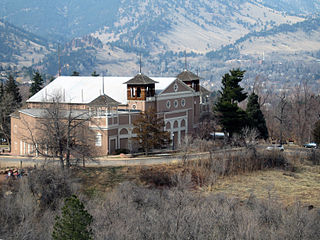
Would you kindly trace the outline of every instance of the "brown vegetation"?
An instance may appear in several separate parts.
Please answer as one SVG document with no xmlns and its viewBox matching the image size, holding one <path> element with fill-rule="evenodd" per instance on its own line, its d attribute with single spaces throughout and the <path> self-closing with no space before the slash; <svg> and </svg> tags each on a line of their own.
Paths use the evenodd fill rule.
<svg viewBox="0 0 320 240">
<path fill-rule="evenodd" d="M 34 169 L 28 172 L 28 176 L 15 180 L 5 181 L 0 198 L 0 220 L 1 224 L 0 237 L 8 239 L 50 239 L 55 216 L 59 213 L 63 199 L 76 193 L 84 203 L 94 220 L 92 227 L 94 231 L 94 239 L 291 239 L 319 239 L 320 213 L 318 209 L 320 205 L 316 197 L 320 190 L 318 182 L 319 167 L 309 162 L 290 161 L 285 155 L 277 152 L 262 152 L 247 149 L 239 151 L 227 151 L 214 155 L 207 159 L 188 160 L 188 155 L 183 163 L 179 164 L 139 167 L 79 168 L 66 170 L 47 168 Z M 309 199 L 301 204 L 297 201 L 306 198 L 309 193 Z M 295 189 L 296 199 L 289 191 Z M 279 200 L 285 204 L 279 204 Z"/>
</svg>

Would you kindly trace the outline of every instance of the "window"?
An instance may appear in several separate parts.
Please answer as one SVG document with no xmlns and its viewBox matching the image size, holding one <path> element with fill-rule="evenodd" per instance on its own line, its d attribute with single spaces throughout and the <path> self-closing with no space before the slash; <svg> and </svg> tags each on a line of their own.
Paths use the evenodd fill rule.
<svg viewBox="0 0 320 240">
<path fill-rule="evenodd" d="M 137 87 L 137 97 L 141 97 L 141 88 L 139 87 Z"/>
<path fill-rule="evenodd" d="M 177 108 L 179 104 L 177 99 L 176 101 L 175 99 L 174 103 L 174 107 Z"/>
<path fill-rule="evenodd" d="M 185 103 L 185 99 L 182 99 L 181 102 L 181 106 L 184 107 L 185 107 L 186 101 Z"/>
<path fill-rule="evenodd" d="M 169 99 L 166 104 L 166 106 L 169 110 L 171 106 L 171 103 Z"/>
<path fill-rule="evenodd" d="M 174 91 L 177 92 L 178 90 L 178 86 L 176 82 L 174 85 Z"/>
<path fill-rule="evenodd" d="M 96 135 L 96 139 L 94 140 L 96 140 L 95 145 L 98 146 L 102 146 L 102 137 L 101 133 L 97 133 Z"/>
</svg>

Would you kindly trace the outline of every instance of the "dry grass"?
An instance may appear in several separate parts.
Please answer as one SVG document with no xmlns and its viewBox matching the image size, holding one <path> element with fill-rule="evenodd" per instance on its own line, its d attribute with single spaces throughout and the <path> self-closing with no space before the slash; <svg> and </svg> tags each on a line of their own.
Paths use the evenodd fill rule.
<svg viewBox="0 0 320 240">
<path fill-rule="evenodd" d="M 88 167 L 86 168 L 78 168 L 73 171 L 74 177 L 78 178 L 81 185 L 81 190 L 89 195 L 95 194 L 101 192 L 105 192 L 115 187 L 119 184 L 125 181 L 135 181 L 137 178 L 139 169 L 136 167 L 99 167 L 101 168 L 93 167 Z"/>
<path fill-rule="evenodd" d="M 298 201 L 305 205 L 312 205 L 316 207 L 320 207 L 320 166 L 315 166 L 301 165 L 296 172 L 291 172 L 279 169 L 273 169 L 244 173 L 239 175 L 231 176 L 219 177 L 213 185 L 208 187 L 205 186 L 201 189 L 209 192 L 222 193 L 245 200 L 252 194 L 261 199 L 272 198 L 281 202 L 286 206 L 291 205 Z M 80 180 L 82 191 L 89 195 L 106 192 L 117 186 L 121 183 L 127 181 L 133 181 L 139 184 L 155 185 L 153 181 L 157 181 L 160 175 L 171 176 L 177 173 L 181 173 L 185 170 L 180 164 L 172 164 L 168 165 L 147 166 L 143 167 L 138 166 L 126 167 L 80 168 L 75 171 L 75 176 Z M 149 171 L 148 177 L 144 174 Z M 153 179 L 149 176 L 155 176 L 156 179 Z"/>
<path fill-rule="evenodd" d="M 222 193 L 242 199 L 247 199 L 252 193 L 258 198 L 264 199 L 270 197 L 278 200 L 286 206 L 291 205 L 298 201 L 302 203 L 302 205 L 312 205 L 320 207 L 320 166 L 308 166 L 304 165 L 299 168 L 299 172 L 292 173 L 281 170 L 266 170 L 243 174 L 229 177 L 219 178 L 214 186 L 212 186 L 212 191 L 218 193 Z"/>
</svg>

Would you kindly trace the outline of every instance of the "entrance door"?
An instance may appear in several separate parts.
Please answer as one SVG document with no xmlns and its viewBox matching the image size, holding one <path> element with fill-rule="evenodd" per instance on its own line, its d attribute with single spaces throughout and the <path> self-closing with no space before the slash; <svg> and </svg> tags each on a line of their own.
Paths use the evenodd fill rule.
<svg viewBox="0 0 320 240">
<path fill-rule="evenodd" d="M 116 144 L 116 139 L 111 139 L 110 141 L 109 154 L 115 154 Z"/>
</svg>

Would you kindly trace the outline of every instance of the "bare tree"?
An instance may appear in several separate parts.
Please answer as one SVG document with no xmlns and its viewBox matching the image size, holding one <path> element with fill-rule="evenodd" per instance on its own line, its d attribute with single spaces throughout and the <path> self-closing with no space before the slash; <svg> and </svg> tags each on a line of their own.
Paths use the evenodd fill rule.
<svg viewBox="0 0 320 240">
<path fill-rule="evenodd" d="M 134 128 L 133 133 L 137 135 L 131 139 L 135 141 L 142 147 L 147 156 L 150 149 L 157 148 L 168 145 L 170 142 L 170 135 L 168 131 L 164 131 L 164 123 L 163 118 L 159 117 L 154 109 L 151 108 L 146 111 L 140 113 L 137 119 L 133 122 Z"/>
<path fill-rule="evenodd" d="M 44 109 L 36 109 L 40 112 L 40 117 L 35 126 L 31 126 L 29 122 L 24 120 L 24 123 L 30 135 L 27 138 L 32 141 L 36 149 L 37 153 L 43 156 L 51 158 L 59 158 L 60 164 L 62 168 L 71 166 L 70 159 L 73 158 L 82 160 L 84 165 L 85 159 L 91 158 L 94 154 L 94 145 L 95 141 L 94 136 L 94 132 L 89 129 L 89 122 L 91 121 L 91 117 L 88 111 L 84 110 L 79 110 L 73 109 L 72 105 L 63 105 L 60 100 L 60 96 L 54 96 Z"/>
<path fill-rule="evenodd" d="M 278 114 L 273 117 L 279 121 L 280 125 L 280 130 L 279 128 L 280 134 L 280 144 L 284 143 L 283 142 L 283 130 L 285 121 L 287 116 L 286 111 L 286 107 L 288 103 L 286 99 L 286 95 L 284 94 L 283 93 L 280 97 L 280 101 L 278 105 Z"/>
<path fill-rule="evenodd" d="M 259 104 L 262 108 L 269 99 L 272 93 L 271 89 L 267 89 L 265 86 L 265 82 L 269 81 L 268 80 L 266 77 L 259 75 L 258 74 L 255 78 L 253 85 L 253 92 L 257 94 L 259 97 Z"/>
<path fill-rule="evenodd" d="M 293 122 L 293 127 L 292 131 L 296 140 L 300 145 L 307 141 L 311 141 L 312 135 L 312 130 L 313 126 L 317 120 L 319 112 L 319 99 L 312 93 L 307 80 L 301 82 L 295 89 L 294 93 L 291 97 L 291 106 L 292 106 L 290 114 Z"/>
</svg>

